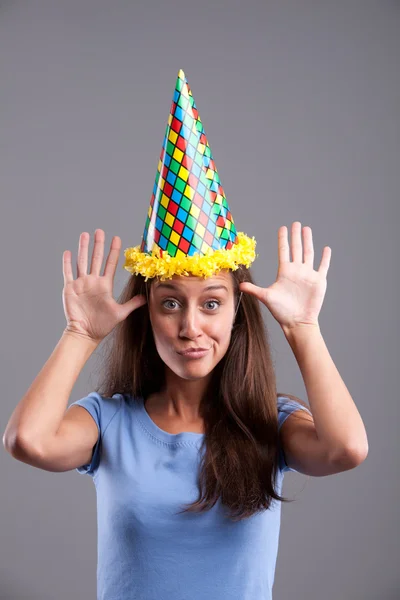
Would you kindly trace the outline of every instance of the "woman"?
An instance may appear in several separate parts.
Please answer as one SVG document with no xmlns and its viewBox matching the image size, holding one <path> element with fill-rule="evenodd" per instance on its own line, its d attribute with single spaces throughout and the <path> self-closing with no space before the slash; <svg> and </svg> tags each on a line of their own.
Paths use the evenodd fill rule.
<svg viewBox="0 0 400 600">
<path fill-rule="evenodd" d="M 291 469 L 317 477 L 353 468 L 367 456 L 365 432 L 358 412 L 330 358 L 316 321 L 324 294 L 327 252 L 319 272 L 312 270 L 311 229 L 304 228 L 306 262 L 301 261 L 300 224 L 293 223 L 292 261 L 288 260 L 287 228 L 279 228 L 279 265 L 277 281 L 268 289 L 254 287 L 246 267 L 209 278 L 176 276 L 168 283 L 151 280 L 147 305 L 144 277 L 132 275 L 122 297 L 123 305 L 113 301 L 112 286 L 120 249 L 120 238 L 114 237 L 103 275 L 101 271 L 105 233 L 97 229 L 90 274 L 86 274 L 89 237 L 85 232 L 80 239 L 77 280 L 73 280 L 70 252 L 64 253 L 64 306 L 68 324 L 58 346 L 10 419 L 9 428 L 31 424 L 30 433 L 19 435 L 11 453 L 18 459 L 48 471 L 64 471 L 74 468 L 93 477 L 97 492 L 98 526 L 98 598 L 180 598 L 271 598 L 279 536 L 280 506 L 271 499 L 279 499 L 284 472 Z M 280 323 L 301 367 L 311 407 L 311 413 L 287 395 L 276 399 L 274 371 L 258 302 L 263 300 Z M 63 417 L 73 385 L 90 354 L 114 328 L 116 334 L 102 396 L 97 391 L 74 403 Z M 183 355 L 184 350 L 201 347 L 206 349 L 197 355 Z M 203 463 L 198 490 L 196 478 L 202 456 Z M 193 505 L 184 513 L 182 504 Z M 282 447 L 279 453 L 279 425 Z M 245 292 L 239 305 L 239 292 Z"/>
<path fill-rule="evenodd" d="M 271 599 L 279 537 L 282 481 L 286 470 L 295 470 L 307 475 L 324 476 L 353 468 L 365 459 L 369 447 L 362 419 L 328 352 L 319 327 L 318 318 L 325 294 L 331 249 L 325 247 L 318 271 L 314 271 L 311 229 L 296 222 L 291 226 L 291 261 L 287 227 L 278 229 L 278 272 L 276 281 L 265 289 L 254 284 L 249 267 L 253 257 L 249 238 L 237 233 L 214 172 L 210 177 L 211 161 L 206 157 L 211 190 L 218 188 L 215 211 L 209 213 L 219 228 L 208 252 L 183 254 L 161 246 L 169 217 L 174 212 L 172 228 L 183 235 L 191 225 L 189 207 L 185 221 L 179 219 L 188 203 L 182 196 L 176 205 L 179 181 L 169 186 L 168 213 L 161 210 L 172 172 L 164 169 L 166 157 L 162 155 L 158 185 L 152 205 L 156 219 L 150 209 L 141 247 L 125 251 L 126 267 L 132 274 L 118 303 L 113 299 L 113 283 L 121 246 L 120 237 L 113 237 L 103 276 L 104 232 L 97 229 L 90 270 L 87 274 L 89 233 L 81 233 L 77 264 L 77 279 L 73 278 L 70 251 L 63 252 L 64 285 L 63 298 L 67 326 L 56 348 L 11 417 L 4 436 L 6 448 L 17 459 L 49 471 L 77 470 L 92 476 L 97 492 L 98 551 L 97 583 L 99 599 L 250 600 Z M 259 302 L 265 305 L 281 326 L 300 367 L 311 408 L 292 395 L 277 394 L 274 369 Z M 66 410 L 73 386 L 89 356 L 107 336 L 111 343 L 105 357 L 101 386 Z M 169 241 L 184 249 L 183 239 L 169 231 Z M 166 138 L 174 139 L 170 167 L 179 141 L 167 130 Z M 198 148 L 206 148 L 201 131 Z M 206 190 L 204 202 L 211 196 Z"/>
</svg>

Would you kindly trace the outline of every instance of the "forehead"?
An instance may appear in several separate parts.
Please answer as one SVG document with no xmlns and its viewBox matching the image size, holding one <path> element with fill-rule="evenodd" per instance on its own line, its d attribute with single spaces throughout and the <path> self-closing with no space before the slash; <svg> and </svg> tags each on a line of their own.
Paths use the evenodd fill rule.
<svg viewBox="0 0 400 600">
<path fill-rule="evenodd" d="M 198 276 L 180 276 L 174 275 L 172 278 L 165 281 L 155 280 L 153 286 L 155 291 L 159 289 L 161 291 L 174 290 L 189 294 L 201 293 L 210 290 L 220 291 L 229 293 L 233 291 L 233 284 L 230 272 L 222 271 L 215 275 L 204 279 Z"/>
</svg>

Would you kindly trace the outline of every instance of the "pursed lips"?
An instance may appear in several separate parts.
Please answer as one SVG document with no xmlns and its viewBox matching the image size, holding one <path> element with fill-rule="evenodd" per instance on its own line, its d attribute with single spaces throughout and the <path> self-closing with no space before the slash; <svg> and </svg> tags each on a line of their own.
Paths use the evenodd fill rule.
<svg viewBox="0 0 400 600">
<path fill-rule="evenodd" d="M 191 348 L 186 350 L 180 351 L 178 351 L 178 353 L 183 355 L 186 354 L 195 354 L 200 352 L 209 350 L 209 348 L 202 348 L 198 347 L 200 348 Z"/>
</svg>

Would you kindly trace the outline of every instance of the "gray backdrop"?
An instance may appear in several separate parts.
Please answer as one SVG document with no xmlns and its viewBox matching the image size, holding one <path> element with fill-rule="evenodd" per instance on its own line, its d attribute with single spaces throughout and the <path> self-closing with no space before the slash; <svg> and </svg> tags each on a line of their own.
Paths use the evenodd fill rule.
<svg viewBox="0 0 400 600">
<path fill-rule="evenodd" d="M 80 232 L 93 232 L 98 227 L 106 231 L 106 253 L 113 235 L 120 235 L 123 244 L 115 288 L 116 297 L 130 274 L 122 269 L 124 248 L 140 243 L 178 70 L 182 68 L 187 75 L 237 227 L 257 239 L 260 258 L 253 264 L 257 283 L 270 286 L 277 274 L 277 229 L 296 220 L 313 228 L 316 269 L 324 244 L 333 248 L 327 293 L 320 317 L 321 328 L 332 356 L 362 415 L 369 438 L 369 456 L 359 468 L 326 478 L 311 478 L 287 472 L 283 492 L 298 499 L 282 509 L 282 524 L 273 600 L 391 600 L 399 597 L 398 458 L 398 319 L 399 133 L 400 91 L 399 80 L 400 2 L 391 1 L 319 1 L 113 0 L 21 0 L 0 2 L 1 339 L 2 400 L 0 410 L 2 433 L 15 407 L 52 352 L 64 328 L 62 252 L 72 249 L 74 268 Z M 49 473 L 12 459 L 1 445 L 0 592 L 1 600 L 58 600 L 96 598 L 96 520 L 95 489 L 91 479 L 75 472 Z M 271 332 L 279 390 L 307 399 L 300 371 L 280 327 L 265 308 L 264 313 Z M 96 355 L 92 356 L 72 393 L 71 402 L 87 394 L 96 385 Z"/>
</svg>

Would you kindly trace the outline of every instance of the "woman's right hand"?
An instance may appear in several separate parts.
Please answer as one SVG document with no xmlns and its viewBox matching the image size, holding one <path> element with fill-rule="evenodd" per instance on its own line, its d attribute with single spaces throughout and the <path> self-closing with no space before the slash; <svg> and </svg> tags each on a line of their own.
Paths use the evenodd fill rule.
<svg viewBox="0 0 400 600">
<path fill-rule="evenodd" d="M 113 297 L 113 284 L 121 246 L 121 239 L 117 236 L 113 237 L 108 257 L 105 265 L 104 274 L 100 275 L 104 252 L 104 243 L 105 235 L 103 230 L 97 229 L 95 233 L 95 238 L 90 273 L 87 274 L 88 259 L 89 233 L 83 232 L 80 237 L 79 241 L 77 265 L 77 279 L 74 281 L 71 263 L 71 252 L 67 250 L 63 254 L 63 272 L 64 278 L 63 303 L 67 324 L 65 331 L 85 336 L 99 343 L 111 332 L 118 323 L 122 321 L 134 310 L 147 302 L 146 296 L 142 295 L 135 296 L 129 301 L 122 305 L 115 301 Z"/>
</svg>

